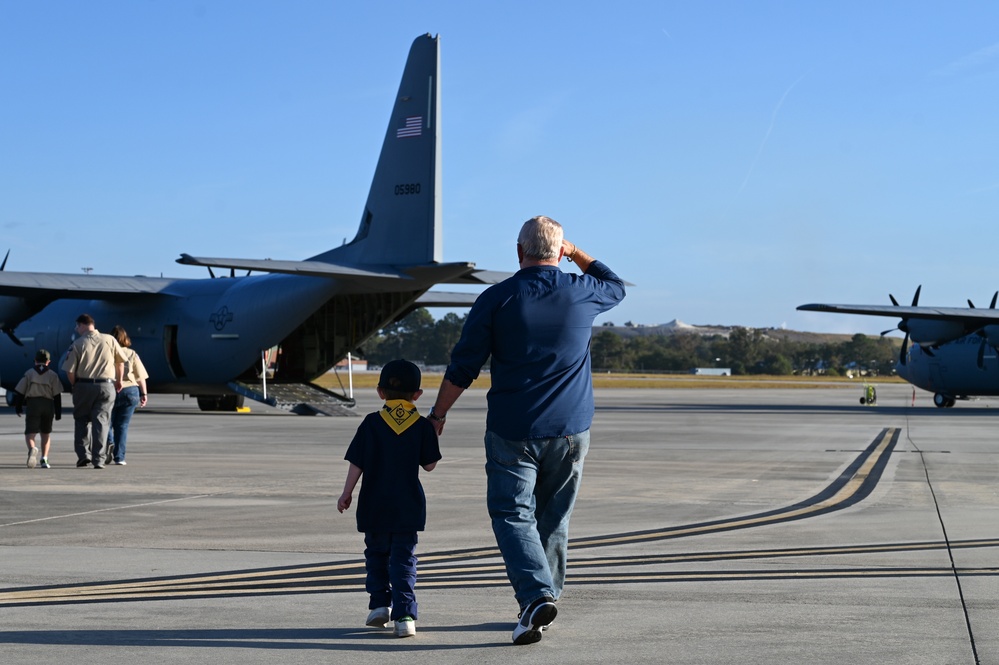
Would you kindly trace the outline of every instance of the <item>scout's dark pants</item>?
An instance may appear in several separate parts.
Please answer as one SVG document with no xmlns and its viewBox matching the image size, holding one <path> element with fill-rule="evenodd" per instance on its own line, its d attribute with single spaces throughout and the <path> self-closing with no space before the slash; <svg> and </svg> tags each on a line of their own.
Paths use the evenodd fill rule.
<svg viewBox="0 0 999 665">
<path fill-rule="evenodd" d="M 400 533 L 377 532 L 365 532 L 366 589 L 370 596 L 369 609 L 392 606 L 391 619 L 395 621 L 407 616 L 417 619 L 417 603 L 415 595 L 415 586 L 417 571 L 417 558 L 414 551 L 418 540 L 416 532 Z"/>
</svg>

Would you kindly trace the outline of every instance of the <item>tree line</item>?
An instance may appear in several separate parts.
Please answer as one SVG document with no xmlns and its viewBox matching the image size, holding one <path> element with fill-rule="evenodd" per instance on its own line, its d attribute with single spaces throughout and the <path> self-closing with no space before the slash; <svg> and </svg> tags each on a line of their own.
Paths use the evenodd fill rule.
<svg viewBox="0 0 999 665">
<path fill-rule="evenodd" d="M 821 373 L 837 375 L 850 370 L 861 370 L 876 374 L 892 374 L 898 355 L 897 340 L 856 334 L 851 339 L 839 342 L 812 342 L 794 341 L 777 331 L 735 327 L 726 336 L 687 333 L 624 336 L 609 327 L 595 330 L 590 346 L 593 371 L 638 372 L 687 372 L 694 368 L 729 368 L 733 375 L 757 374 L 778 375 Z M 382 330 L 365 344 L 359 355 L 371 363 L 380 365 L 392 359 L 401 357 L 429 366 L 440 366 L 449 363 L 451 349 L 458 340 L 467 315 L 447 314 L 437 321 L 426 309 L 421 308 Z"/>
</svg>

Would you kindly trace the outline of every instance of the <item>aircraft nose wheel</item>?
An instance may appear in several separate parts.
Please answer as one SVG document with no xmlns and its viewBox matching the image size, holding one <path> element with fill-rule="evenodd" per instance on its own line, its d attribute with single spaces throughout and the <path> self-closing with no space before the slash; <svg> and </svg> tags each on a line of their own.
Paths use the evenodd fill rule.
<svg viewBox="0 0 999 665">
<path fill-rule="evenodd" d="M 935 406 L 939 408 L 950 408 L 954 406 L 956 402 L 955 398 L 946 395 L 942 393 L 935 393 L 933 399 Z"/>
</svg>

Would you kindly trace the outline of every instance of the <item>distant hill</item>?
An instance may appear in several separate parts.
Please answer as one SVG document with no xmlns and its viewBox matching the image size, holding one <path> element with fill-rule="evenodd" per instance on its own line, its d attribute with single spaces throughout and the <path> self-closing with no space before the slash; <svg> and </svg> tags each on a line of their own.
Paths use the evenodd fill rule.
<svg viewBox="0 0 999 665">
<path fill-rule="evenodd" d="M 732 330 L 743 326 L 707 325 L 691 325 L 675 319 L 667 323 L 654 325 L 638 324 L 631 326 L 594 326 L 594 335 L 607 330 L 626 338 L 645 336 L 668 336 L 678 334 L 695 334 L 703 336 L 721 336 L 727 338 Z M 757 330 L 765 336 L 777 340 L 785 339 L 790 342 L 819 344 L 828 343 L 842 343 L 852 339 L 854 334 L 813 333 L 777 328 L 761 328 Z"/>
</svg>

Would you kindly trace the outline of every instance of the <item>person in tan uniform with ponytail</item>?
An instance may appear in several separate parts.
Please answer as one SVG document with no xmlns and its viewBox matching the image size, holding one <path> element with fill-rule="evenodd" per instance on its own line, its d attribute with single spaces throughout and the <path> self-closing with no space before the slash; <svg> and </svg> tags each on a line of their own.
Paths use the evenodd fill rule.
<svg viewBox="0 0 999 665">
<path fill-rule="evenodd" d="M 127 434 L 131 418 L 137 407 L 144 407 L 147 403 L 147 392 L 146 381 L 149 377 L 138 355 L 131 347 L 131 340 L 122 326 L 116 324 L 112 329 L 111 334 L 118 342 L 122 348 L 126 359 L 121 390 L 117 394 L 111 416 L 111 428 L 109 434 L 105 464 L 125 465 Z"/>
</svg>

